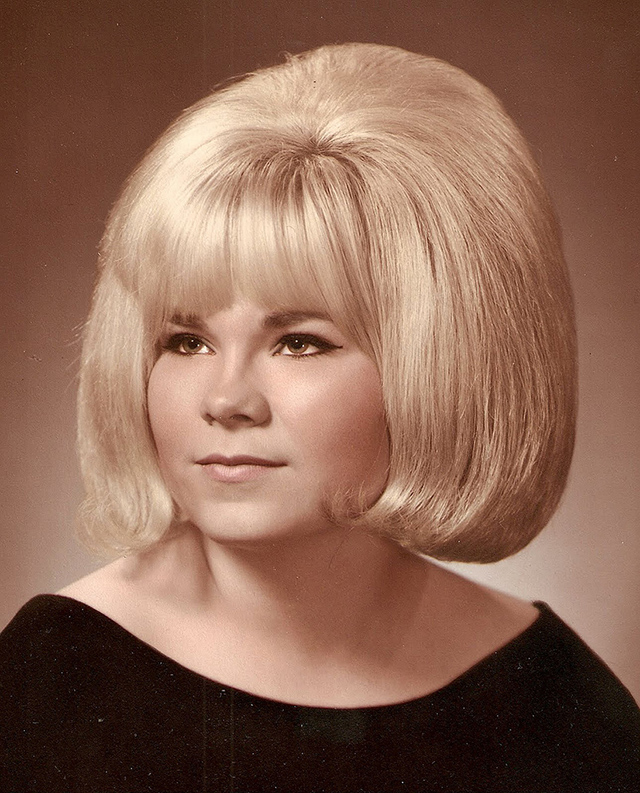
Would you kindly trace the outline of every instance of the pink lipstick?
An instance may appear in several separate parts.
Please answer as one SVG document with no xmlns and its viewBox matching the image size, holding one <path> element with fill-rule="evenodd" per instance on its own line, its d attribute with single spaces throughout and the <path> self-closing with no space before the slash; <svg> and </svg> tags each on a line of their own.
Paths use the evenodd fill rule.
<svg viewBox="0 0 640 793">
<path fill-rule="evenodd" d="M 226 483 L 240 483 L 254 480 L 266 474 L 270 469 L 282 467 L 285 463 L 247 455 L 239 455 L 228 457 L 221 455 L 213 454 L 196 461 L 198 465 L 201 465 L 209 476 L 216 481 Z"/>
</svg>

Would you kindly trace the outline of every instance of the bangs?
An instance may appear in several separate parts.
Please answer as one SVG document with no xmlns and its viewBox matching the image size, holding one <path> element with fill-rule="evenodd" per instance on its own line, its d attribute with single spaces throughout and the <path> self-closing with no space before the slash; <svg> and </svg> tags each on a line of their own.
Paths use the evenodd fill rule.
<svg viewBox="0 0 640 793">
<path fill-rule="evenodd" d="M 153 207 L 137 247 L 134 290 L 141 302 L 147 328 L 154 334 L 174 314 L 210 315 L 240 299 L 249 299 L 272 310 L 299 310 L 325 313 L 363 347 L 372 348 L 367 336 L 372 326 L 371 310 L 375 302 L 371 277 L 368 238 L 359 209 L 357 178 L 345 163 L 329 155 L 285 156 L 281 154 L 243 168 L 238 164 L 231 174 L 220 174 L 191 183 L 175 184 L 153 197 Z"/>
</svg>

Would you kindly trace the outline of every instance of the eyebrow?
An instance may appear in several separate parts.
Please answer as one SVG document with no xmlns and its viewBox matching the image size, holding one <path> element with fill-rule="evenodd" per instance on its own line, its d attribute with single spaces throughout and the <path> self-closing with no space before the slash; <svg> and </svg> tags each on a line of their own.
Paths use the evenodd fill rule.
<svg viewBox="0 0 640 793">
<path fill-rule="evenodd" d="M 198 315 L 190 313 L 184 314 L 176 313 L 171 316 L 169 322 L 173 325 L 192 328 L 200 330 L 204 330 L 204 324 Z"/>
<path fill-rule="evenodd" d="M 295 311 L 282 311 L 269 313 L 263 320 L 262 324 L 264 329 L 281 329 L 302 321 L 312 319 L 327 321 L 331 321 L 329 316 L 325 313 L 319 312 Z M 189 313 L 187 314 L 175 314 L 170 318 L 170 323 L 178 326 L 189 327 L 200 330 L 204 329 L 205 325 L 200 317 L 195 314 Z"/>
<path fill-rule="evenodd" d="M 284 311 L 282 312 L 273 312 L 266 316 L 263 321 L 263 327 L 267 329 L 278 329 L 283 328 L 304 320 L 314 319 L 326 321 L 330 321 L 329 317 L 326 313 L 295 311 Z"/>
</svg>

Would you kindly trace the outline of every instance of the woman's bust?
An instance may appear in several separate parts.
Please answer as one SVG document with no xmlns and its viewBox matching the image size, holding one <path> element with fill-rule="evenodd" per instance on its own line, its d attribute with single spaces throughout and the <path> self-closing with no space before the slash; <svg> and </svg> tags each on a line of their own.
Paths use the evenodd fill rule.
<svg viewBox="0 0 640 793">
<path fill-rule="evenodd" d="M 640 733 L 637 708 L 609 671 L 550 610 L 480 586 L 442 567 L 436 561 L 491 562 L 516 553 L 535 537 L 552 515 L 566 482 L 574 442 L 576 362 L 571 294 L 553 211 L 525 141 L 492 93 L 462 71 L 435 59 L 372 43 L 323 47 L 225 86 L 183 113 L 144 157 L 113 208 L 100 251 L 100 273 L 85 333 L 79 396 L 79 446 L 87 494 L 81 513 L 85 541 L 117 558 L 54 596 L 33 600 L 5 633 L 5 666 L 30 679 L 64 681 L 65 694 L 56 694 L 65 730 L 55 736 L 49 687 L 39 682 L 27 704 L 8 694 L 7 717 L 23 754 L 39 758 L 42 779 L 80 780 L 88 791 L 117 778 L 114 789 L 177 790 L 569 790 L 557 780 L 631 780 L 637 769 L 633 746 Z M 23 662 L 25 644 L 48 648 Z M 56 772 L 41 746 L 55 745 Z M 83 754 L 73 743 L 82 733 L 89 748 Z M 590 754 L 593 742 L 604 733 L 598 758 Z M 24 722 L 50 725 L 44 735 Z M 21 789 L 15 769 L 6 783 Z"/>
</svg>

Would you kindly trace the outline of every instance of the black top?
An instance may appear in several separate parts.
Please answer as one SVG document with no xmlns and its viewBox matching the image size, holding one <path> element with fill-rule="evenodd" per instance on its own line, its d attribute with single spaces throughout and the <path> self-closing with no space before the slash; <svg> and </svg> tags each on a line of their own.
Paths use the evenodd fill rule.
<svg viewBox="0 0 640 793">
<path fill-rule="evenodd" d="M 206 791 L 321 793 L 407 791 L 550 793 L 556 791 L 637 793 L 640 789 L 640 712 L 628 692 L 584 643 L 545 604 L 537 604 L 541 616 L 522 634 L 437 692 L 405 703 L 379 707 L 344 709 L 296 706 L 266 699 L 220 684 L 191 671 L 147 645 L 106 616 L 76 600 L 43 594 L 28 602 L 0 636 L 0 791 L 76 792 L 199 793 Z"/>
</svg>

